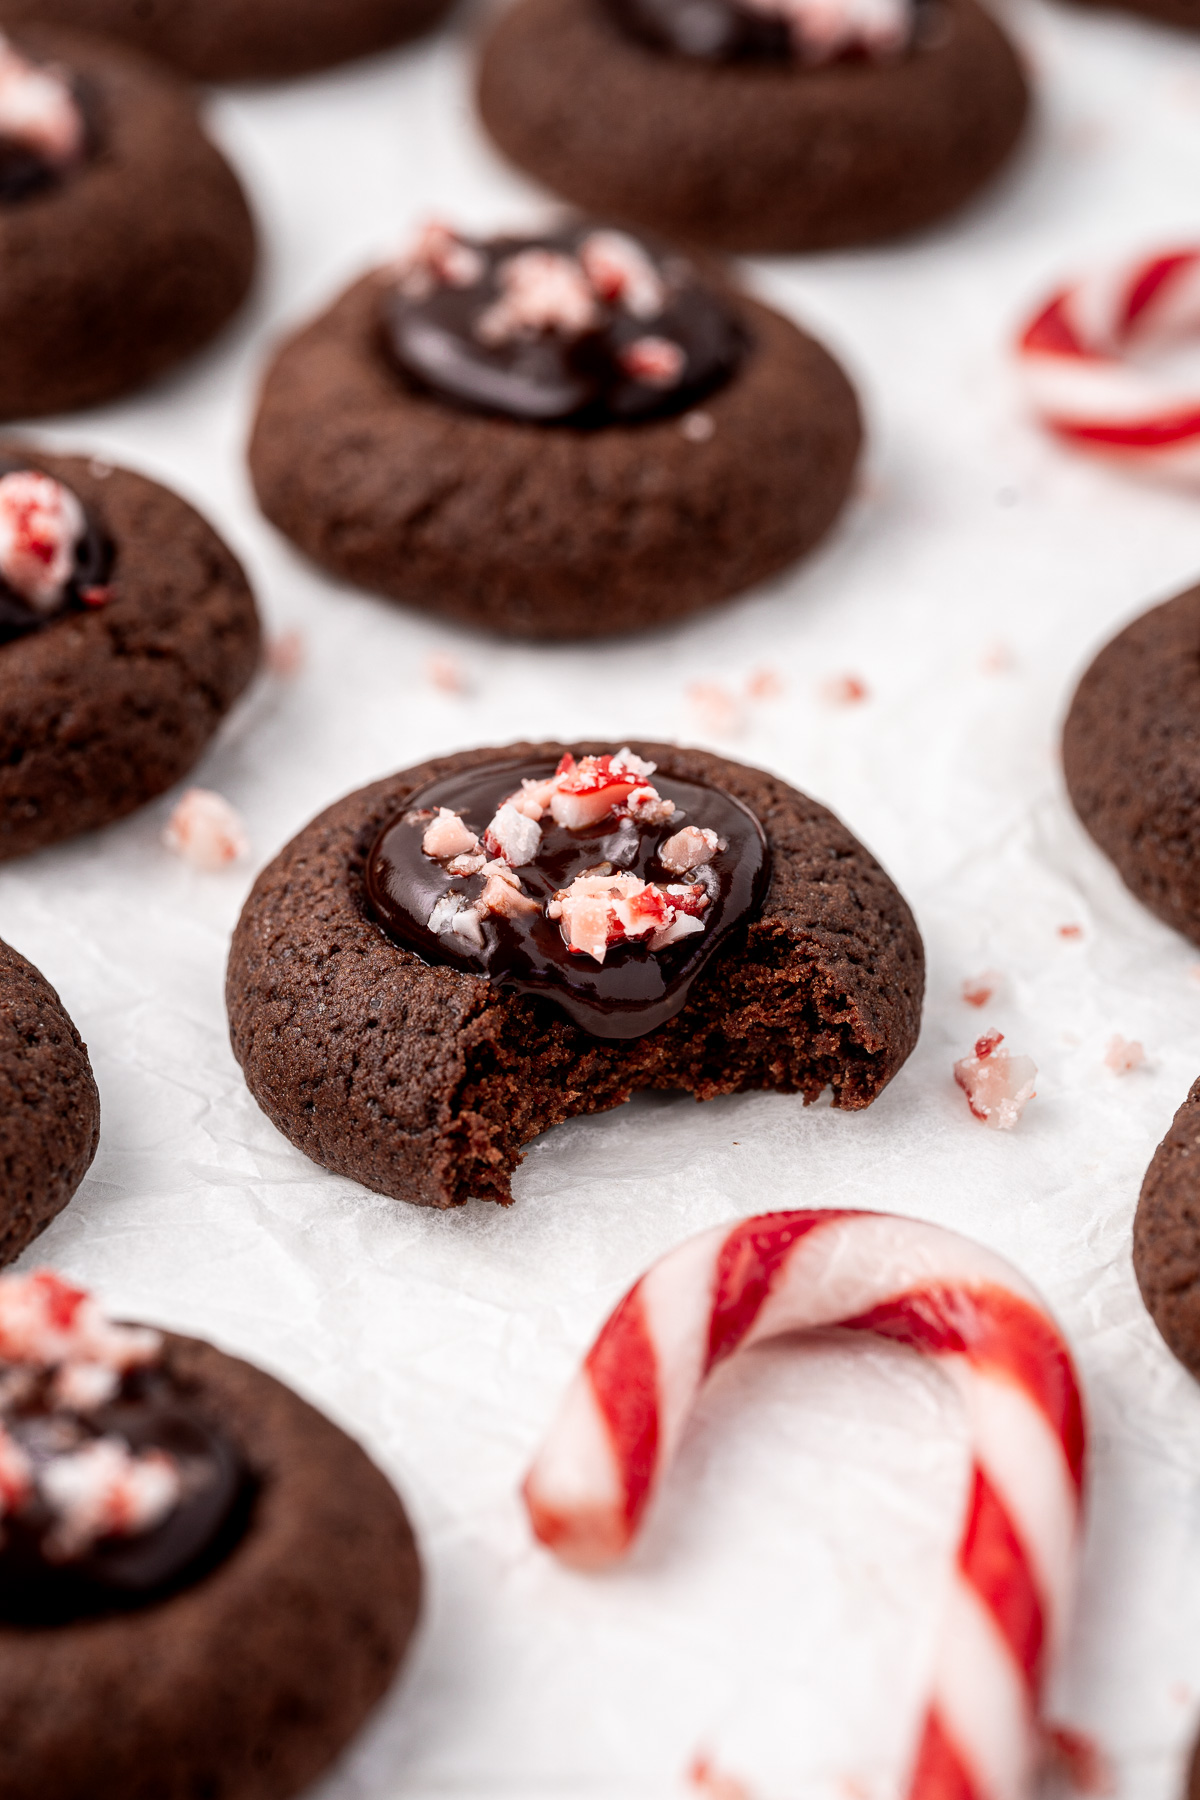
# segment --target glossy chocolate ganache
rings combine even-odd
[[[89,1296],[48,1271],[0,1277],[0,1623],[46,1628],[81,1617],[144,1606],[197,1579],[232,1549],[247,1520],[252,1497],[248,1474],[233,1444],[178,1390],[162,1360],[162,1338],[155,1331],[109,1322]]]
[[[748,808],[718,788],[656,775],[655,766],[624,749],[612,754],[549,762],[497,762],[449,775],[411,796],[407,809],[381,831],[368,859],[366,882],[370,909],[390,935],[429,961],[485,975],[504,988],[549,998],[590,1035],[606,1039],[637,1039],[682,1010],[692,984],[721,942],[760,910],[770,879],[769,851],[761,825]]]
[[[676,414],[700,402],[734,374],[748,346],[744,330],[729,300],[705,284],[688,259],[617,231],[581,224],[544,237],[505,237],[482,241],[458,236],[441,225],[427,227],[385,291],[384,322],[387,342],[399,367],[416,384],[464,408],[529,422],[592,428]]]
[[[0,203],[20,202],[60,182],[74,168],[81,164],[92,146],[94,105],[89,94],[61,67],[30,61],[4,34],[0,32]]]
[[[709,63],[760,62],[818,66],[840,61],[885,62],[904,55],[920,37],[923,22],[916,0],[593,0],[626,34],[663,52]]]
[[[40,630],[68,612],[99,608],[110,600],[113,547],[96,522],[90,518],[77,495],[64,483],[9,458],[0,457],[0,645]]]

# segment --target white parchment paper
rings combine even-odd
[[[55,1262],[124,1313],[194,1330],[277,1371],[359,1435],[405,1493],[427,1558],[429,1607],[407,1676],[320,1792],[321,1800],[609,1800],[684,1795],[687,1765],[702,1749],[760,1800],[890,1800],[911,1747],[963,1485],[960,1423],[935,1371],[904,1352],[828,1343],[755,1352],[714,1381],[643,1543],[625,1570],[597,1580],[561,1572],[529,1539],[517,1486],[571,1371],[613,1301],[654,1256],[701,1227],[777,1204],[867,1205],[938,1220],[994,1245],[1038,1283],[1069,1330],[1085,1378],[1093,1435],[1090,1524],[1078,1619],[1053,1711],[1102,1743],[1129,1800],[1172,1797],[1200,1703],[1200,1390],[1166,1354],[1139,1302],[1129,1264],[1130,1221],[1144,1165],[1200,1067],[1200,957],[1128,897],[1065,806],[1055,741],[1074,678],[1116,625],[1200,574],[1200,499],[1124,481],[1047,443],[1025,419],[1006,346],[1029,307],[1079,265],[1200,236],[1200,39],[1028,1],[1011,17],[1040,80],[1041,114],[1023,156],[985,203],[941,232],[894,250],[747,265],[746,279],[824,336],[861,384],[872,435],[861,492],[837,535],[807,567],[709,618],[632,645],[539,649],[490,644],[343,589],[306,567],[256,514],[241,459],[258,370],[272,340],[433,211],[478,228],[525,220],[544,200],[497,161],[471,119],[466,28],[408,51],[293,86],[214,95],[213,126],[243,170],[264,226],[265,270],[254,308],[212,354],[146,396],[41,430],[48,442],[108,454],[172,483],[204,508],[248,562],[271,630],[301,629],[309,658],[298,680],[263,679],[197,772],[246,814],[254,862],[218,877],[192,873],[159,845],[170,798],[115,828],[0,871],[0,930],[54,981],[88,1041],[104,1101],[101,1151],[77,1198],[26,1260]],[[777,770],[833,806],[881,857],[913,903],[929,950],[930,989],[921,1044],[899,1078],[864,1116],[765,1095],[699,1107],[662,1096],[556,1130],[532,1147],[508,1211],[481,1204],[442,1217],[383,1200],[308,1164],[256,1111],[227,1046],[221,988],[227,939],[254,869],[337,794],[430,753],[527,733],[698,740]],[[992,1023],[1039,1064],[1038,1096],[1011,1138],[971,1120],[950,1065]],[[686,697],[707,681],[740,700],[731,735]],[[1150,1066],[1119,1078],[1103,1062],[1113,1033],[1143,1042]],[[992,968],[1005,985],[982,1015],[961,1002],[962,978]],[[425,674],[431,653],[455,657],[469,691],[441,693]],[[765,665],[784,683],[779,699],[742,702],[747,678]],[[823,684],[850,673],[867,685],[860,705],[831,704]]]

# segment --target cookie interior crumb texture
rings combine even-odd
[[[47,22],[116,37],[202,81],[284,78],[316,70],[395,45],[429,28],[447,9],[449,0],[0,0],[0,23],[11,26]]]
[[[168,1337],[165,1362],[184,1395],[236,1441],[257,1487],[254,1508],[241,1539],[222,1562],[189,1587],[142,1609],[45,1628],[0,1626],[0,1791],[7,1800],[194,1800],[286,1800],[323,1772],[389,1686],[407,1647],[419,1609],[421,1573],[413,1535],[399,1498],[359,1446],[290,1390],[261,1371],[195,1339]]]
[[[0,941],[0,1265],[11,1263],[69,1202],[94,1158],[99,1137],[100,1103],[86,1048],[55,991],[35,967],[8,945]]]
[[[234,934],[226,983],[233,1047],[254,1097],[280,1130],[313,1160],[396,1198],[444,1208],[474,1197],[509,1202],[511,1176],[528,1141],[562,1119],[615,1107],[640,1089],[683,1090],[701,1100],[754,1088],[801,1094],[810,1102],[831,1087],[834,1105],[851,1110],[870,1105],[905,1061],[917,1041],[924,984],[924,950],[910,910],[881,867],[830,812],[776,778],[703,752],[653,744],[632,746],[664,775],[722,787],[758,815],[770,843],[774,874],[761,915],[717,950],[678,1016],[641,1039],[616,1043],[589,1037],[551,1002],[512,995],[481,977],[428,963],[389,939],[366,912],[363,866],[380,829],[415,791],[441,776],[496,760],[559,757],[567,746],[522,744],[434,760],[350,795],[316,818],[258,878]],[[576,755],[603,753],[610,745],[570,745]]]
[[[1200,702],[1200,587],[1195,587],[1138,617],[1101,650],[1083,676],[1072,701],[1064,729],[1063,760],[1068,793],[1081,821],[1142,904],[1193,942],[1200,945],[1200,752],[1194,727]]]
[[[319,564],[344,579],[447,618],[524,638],[585,639],[664,624],[745,590],[800,558],[827,532],[846,499],[863,435],[856,396],[841,368],[821,346],[773,310],[738,297],[753,345],[737,375],[704,402],[713,429],[700,441],[677,417],[588,431],[469,414],[411,387],[384,355],[380,318],[385,275],[362,278],[325,313],[286,342],[266,375],[249,453],[258,502],[273,523]]]
[[[228,163],[202,131],[193,95],[171,74],[124,47],[40,24],[22,26],[14,42],[30,57],[61,64],[84,84],[95,113],[95,148],[78,167],[41,193],[0,207],[0,256],[6,275],[0,294],[0,417],[29,417],[91,405],[141,386],[205,345],[235,313],[249,290],[255,263],[255,229],[241,186]]]
[[[67,614],[37,633],[0,647],[0,859],[21,854],[120,818],[168,788],[192,767],[257,666],[260,637],[254,598],[239,563],[208,524],[177,495],[125,469],[98,476],[88,461],[5,445],[4,450],[68,485],[114,544],[113,599],[95,610]]]
[[[519,0],[494,26],[483,47],[478,84],[480,114],[497,145],[513,162],[588,212],[644,224],[677,238],[739,251],[797,251],[877,241],[915,230],[958,208],[995,174],[1013,150],[1026,118],[1029,94],[1016,53],[1001,29],[973,0],[934,0],[925,40],[906,56],[876,65],[848,62],[812,69],[777,64],[713,66],[651,49],[627,35],[590,0]]]

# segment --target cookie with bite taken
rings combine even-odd
[[[885,240],[926,226],[963,206],[994,176],[1012,153],[1026,118],[1029,94],[1018,56],[999,25],[973,0],[518,0],[499,15],[482,48],[477,92],[483,121],[500,148],[519,167],[586,211],[660,231],[678,240],[746,252],[813,250]]]
[[[255,262],[255,229],[237,177],[201,128],[193,98],[173,77],[127,49],[39,23],[21,26],[16,37],[0,37],[0,259],[6,274],[0,289],[0,418],[41,415],[98,403],[143,385],[205,345],[235,313],[248,291]]]
[[[84,1043],[53,988],[33,965],[8,945],[0,941],[0,1265],[13,1261],[68,1203],[93,1160],[98,1143],[100,1114],[99,1096]]]
[[[435,759],[350,795],[313,820],[257,879],[234,934],[226,984],[233,1048],[259,1106],[312,1160],[390,1196],[444,1209],[473,1197],[509,1202],[511,1175],[532,1137],[569,1116],[614,1108],[639,1089],[683,1090],[701,1100],[758,1088],[815,1098],[831,1087],[835,1106],[857,1110],[873,1102],[917,1042],[925,972],[922,943],[908,906],[879,865],[830,812],[777,778],[701,751],[651,744],[624,747],[520,743]]]
[[[857,400],[845,375],[824,349],[794,325],[663,246],[582,222],[545,236],[471,241],[437,225],[426,229],[408,257],[355,283],[330,310],[283,345],[265,379],[250,448],[250,467],[266,516],[314,560],[345,580],[448,618],[517,637],[583,639],[669,623],[762,581],[809,551],[828,530],[847,496],[862,437]]]
[[[286,1800],[310,1783],[344,1747],[390,1683],[404,1655],[418,1612],[421,1576],[413,1535],[399,1499],[360,1447],[280,1382],[201,1341],[109,1320],[87,1293],[44,1270],[0,1277],[0,1790],[7,1800],[125,1800],[133,1796],[220,1796],[220,1800]]]
[[[447,10],[448,0],[289,0],[0,0],[0,24],[15,27],[44,21],[119,39],[201,81],[253,80],[297,76],[397,45],[427,29]]]
[[[166,790],[193,766],[257,666],[260,632],[254,599],[240,565],[207,523],[177,495],[135,473],[81,458],[45,454],[16,444],[0,444],[0,859],[16,856],[118,819]]]

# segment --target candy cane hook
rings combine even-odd
[[[938,1227],[881,1213],[808,1210],[761,1215],[699,1235],[662,1258],[624,1297],[597,1338],[527,1479],[523,1492],[536,1535],[564,1561],[585,1568],[601,1566],[628,1550],[678,1445],[697,1393],[713,1368],[732,1353],[781,1333],[832,1328],[876,1334],[932,1355],[957,1383],[965,1403],[972,1458],[966,1512],[907,1800],[1019,1800],[1029,1792],[1040,1754],[1039,1708],[1048,1670],[1063,1638],[1078,1544],[1085,1433],[1078,1385],[1067,1344],[1034,1292],[1010,1264],[970,1240]]]
[[[1150,256],[1082,279],[1058,291],[1025,329],[1017,344],[1028,396],[1044,424],[1059,437],[1081,449],[1102,453],[1153,475],[1191,482],[1200,477],[1200,380],[1180,380],[1157,370],[1142,356],[1200,337],[1200,249],[1190,248]]]

